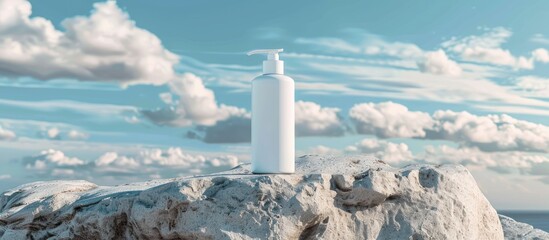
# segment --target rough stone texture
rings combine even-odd
[[[497,214],[478,188],[472,176],[462,165],[411,165],[398,170],[368,156],[333,157],[327,156],[304,156],[297,160],[296,174],[270,174],[256,175],[250,174],[249,165],[242,165],[230,171],[210,175],[162,180],[111,187],[100,187],[85,181],[63,181],[41,182],[24,185],[0,195],[0,239],[32,238],[39,239],[53,237],[57,239],[297,239],[503,239],[503,231]]]
[[[524,223],[518,222],[511,218],[503,215],[499,215],[499,216],[504,232],[505,239],[536,240],[549,240],[549,233],[546,232],[539,229],[536,229],[532,226],[528,224]]]

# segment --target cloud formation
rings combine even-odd
[[[349,153],[353,153],[372,154],[377,158],[389,164],[401,164],[404,162],[408,162],[412,160],[413,156],[407,145],[403,143],[394,143],[382,140],[370,139],[365,139],[360,142],[345,148],[345,152]]]
[[[305,44],[316,47],[326,52],[330,52],[376,56],[382,56],[410,60],[414,61],[421,72],[442,75],[456,76],[461,74],[462,70],[460,66],[454,61],[450,59],[442,49],[434,51],[425,51],[413,43],[387,41],[379,36],[361,31],[348,29],[352,36],[346,39],[336,38],[298,38],[295,42],[301,44]]]
[[[77,158],[71,157],[66,156],[63,152],[56,150],[52,149],[48,149],[40,152],[40,154],[24,158],[23,162],[26,168],[30,170],[34,170],[47,171],[56,169],[61,170],[65,168],[70,168],[85,165],[84,161]]]
[[[421,72],[435,74],[440,75],[444,75],[457,76],[461,74],[462,70],[460,66],[456,62],[449,59],[445,52],[441,49],[431,52],[426,52],[423,59],[418,61],[417,65]]]
[[[532,52],[532,57],[524,56],[514,56],[509,50],[501,48],[501,45],[505,43],[508,38],[512,36],[512,32],[508,29],[501,27],[494,28],[485,28],[481,30],[485,31],[480,35],[475,35],[459,38],[454,37],[449,40],[442,43],[443,48],[460,56],[463,60],[511,67],[515,69],[534,69],[534,61],[548,62],[549,60],[544,59],[543,52],[544,49],[537,49]],[[547,53],[545,49],[545,54]]]
[[[51,21],[41,17],[32,17],[31,3],[26,0],[0,0],[0,67],[0,74],[14,77],[27,76],[43,80],[59,78],[69,78],[88,81],[114,81],[124,85],[141,83],[159,85],[173,79],[175,74],[173,68],[178,61],[178,57],[164,48],[158,38],[153,34],[136,26],[127,13],[118,8],[115,1],[110,1],[94,4],[94,9],[89,16],[79,16],[66,19],[61,23],[65,31],[61,31],[55,28]]]
[[[306,149],[308,150],[297,150],[296,153],[296,157],[300,157],[300,156],[312,154],[319,155],[341,155],[342,153],[342,151],[338,149],[333,148],[322,145],[318,145],[313,147]]]
[[[295,103],[296,136],[300,137],[315,136],[341,136],[346,132],[341,118],[338,114],[341,110],[337,108],[323,107],[313,102],[299,101]],[[242,143],[251,141],[251,117],[249,113],[233,116],[222,121],[218,121],[214,126],[198,126],[194,129],[187,132],[186,138],[198,139],[207,143]]]
[[[343,124],[339,115],[340,109],[338,108],[323,107],[313,102],[297,101],[295,104],[295,111],[296,133],[297,136],[342,136],[344,132]]]
[[[187,153],[180,148],[173,147],[166,149],[143,149],[134,154],[129,155],[125,155],[114,152],[106,152],[93,161],[87,161],[74,157],[70,157],[61,151],[52,149],[42,151],[36,155],[23,158],[23,165],[29,170],[47,176],[84,177],[92,177],[111,176],[115,173],[130,176],[137,176],[145,174],[162,174],[166,177],[188,174],[195,174],[206,173],[218,170],[229,169],[236,166],[239,162],[238,157],[231,155],[221,155],[211,156]]]
[[[142,110],[141,113],[147,118],[156,124],[163,125],[180,127],[189,126],[194,124],[198,125],[209,126],[215,125],[218,121],[222,121],[232,117],[244,117],[250,114],[244,109],[222,104],[220,106],[216,101],[214,92],[204,86],[202,79],[195,75],[190,73],[185,73],[174,80],[168,83],[171,93],[177,96],[178,100],[174,100],[172,95],[168,100],[166,93],[160,96],[163,101],[171,104],[167,107],[154,110]]]
[[[438,111],[433,114],[434,126],[428,131],[427,139],[439,139],[455,141],[465,146],[476,147],[484,151],[522,151],[549,152],[549,127],[544,125],[516,119],[504,114],[500,115],[477,116],[466,112],[455,112],[447,110],[445,111]]]
[[[423,112],[409,111],[407,107],[403,105],[391,102],[383,102],[381,103],[365,103],[354,105],[349,111],[349,116],[359,134],[371,134],[383,138],[399,137],[406,138],[419,137],[417,138],[426,137],[425,126],[429,126],[433,124],[433,121],[429,114]]]
[[[534,59],[535,60],[540,62],[547,63],[549,62],[549,51],[543,48],[538,48],[532,52],[532,56]]]
[[[427,113],[410,111],[403,105],[390,102],[377,103],[368,103],[359,104],[350,109],[349,115],[355,126],[358,133],[374,135],[383,138],[413,138],[437,140],[449,140],[468,147],[477,147],[484,151],[518,151],[549,152],[549,127],[544,125],[516,119],[504,114],[500,115],[477,116],[466,112],[438,111],[431,115]]]

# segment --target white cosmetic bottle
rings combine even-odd
[[[279,60],[278,53],[283,51],[283,49],[262,49],[248,52],[248,55],[259,54],[267,54],[268,59],[263,62],[263,74],[257,77],[252,80],[252,173],[294,173],[295,169],[295,124],[294,79],[284,75],[284,68],[283,61]]]

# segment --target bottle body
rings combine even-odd
[[[293,173],[295,170],[295,122],[294,81],[290,77],[280,74],[265,74],[255,78],[252,82],[252,172],[257,173]]]

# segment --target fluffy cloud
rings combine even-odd
[[[34,156],[24,158],[23,161],[27,169],[36,170],[49,170],[57,168],[61,168],[81,166],[85,164],[84,161],[77,158],[71,157],[66,156],[63,152],[52,149],[48,149],[50,150],[45,150]]]
[[[372,103],[366,103],[358,104],[352,107],[349,112],[349,116],[354,123],[358,133],[363,134],[371,134],[383,138],[400,137],[404,138],[419,137],[426,137],[425,126],[433,125],[432,120],[428,113],[409,111],[407,107],[393,102],[383,102],[378,104]]]
[[[125,155],[114,152],[108,152],[103,154],[93,161],[85,161],[78,158],[66,156],[63,152],[51,149],[40,152],[40,154],[24,158],[23,163],[27,169],[44,175],[57,176],[66,176],[76,174],[75,177],[92,177],[111,176],[114,174],[120,174],[131,176],[148,175],[152,173],[161,173],[167,176],[177,176],[183,174],[192,174],[205,173],[220,170],[229,169],[236,166],[239,162],[237,157],[232,155],[224,155],[208,156],[200,154],[195,154],[187,153],[179,148],[169,148],[165,150],[161,149],[143,149],[134,154],[129,155]]]
[[[301,156],[310,154],[323,155],[341,155],[342,153],[343,152],[338,149],[332,148],[322,145],[317,145],[319,146],[312,147],[304,151],[298,150],[296,156]]]
[[[60,132],[58,128],[52,127],[54,128],[46,129],[38,134],[46,138],[51,139],[60,139]]]
[[[298,101],[295,105],[295,111],[296,133],[297,136],[340,136],[344,134],[344,130],[342,127],[341,119],[339,115],[340,109],[336,108],[323,107],[313,102]]]
[[[2,126],[0,126],[0,140],[11,140],[16,138],[16,134],[12,131],[2,128]]]
[[[478,35],[474,35],[461,38],[453,38],[443,43],[442,46],[449,51],[457,54],[464,60],[484,63],[488,63],[496,65],[509,66],[518,69],[532,69],[534,66],[534,62],[535,58],[531,58],[522,56],[516,57],[508,50],[501,48],[501,45],[506,42],[508,38],[512,35],[511,31],[505,28],[497,27],[498,28],[484,29],[484,34]]]
[[[71,140],[84,140],[88,138],[89,136],[89,134],[75,130],[69,130],[71,131],[67,132],[67,138]]]
[[[345,132],[344,126],[338,114],[341,109],[335,108],[323,107],[313,102],[297,101],[295,106],[296,136],[300,137],[311,136],[342,136]],[[193,130],[187,132],[187,137],[201,140],[207,143],[239,143],[251,141],[251,118],[250,114],[241,114],[229,118],[222,121],[218,121],[214,126],[198,126]]]
[[[176,101],[170,98],[171,104],[167,107],[154,110],[143,110],[142,114],[150,120],[158,125],[179,126],[189,126],[194,124],[206,126],[211,126],[215,124],[219,121],[225,120],[231,117],[240,117],[249,115],[245,109],[224,105],[218,105],[215,98],[214,92],[204,86],[202,79],[192,73],[187,73],[180,76],[168,84],[172,93],[180,98]],[[167,100],[166,95],[164,94],[160,97],[165,101]]]
[[[403,143],[394,143],[386,141],[373,139],[365,139],[360,142],[345,148],[345,151],[349,153],[355,153],[372,154],[377,158],[389,164],[395,164],[400,165],[413,159],[413,156],[407,145]]]
[[[549,53],[546,49],[540,48],[538,48],[532,52],[532,57],[537,61],[545,63],[549,62]]]
[[[507,115],[499,115],[477,116],[467,112],[437,111],[431,116],[426,113],[409,111],[405,106],[390,102],[378,103],[380,104],[368,103],[356,105],[349,111],[349,116],[354,123],[358,133],[375,135],[383,138],[396,137],[454,141],[462,146],[477,147],[484,151],[520,151],[549,152],[549,127],[544,125],[515,119]]]
[[[416,63],[421,72],[423,72],[441,75],[445,75],[456,76],[461,74],[462,70],[459,65],[455,62],[449,59],[445,52],[439,49],[440,50],[425,53],[424,58]]]
[[[40,79],[70,78],[93,81],[116,81],[123,85],[140,83],[155,84],[162,84],[174,78],[173,66],[178,62],[178,57],[165,49],[158,38],[153,34],[143,29],[137,27],[125,12],[118,8],[115,1],[110,1],[94,4],[94,9],[89,17],[79,16],[67,19],[62,22],[65,31],[60,31],[47,19],[40,17],[31,17],[32,12],[30,3],[26,0],[0,0],[0,70],[0,74],[17,77],[22,76],[28,76]]]
[[[108,152],[102,155],[94,161],[94,165],[101,168],[107,167],[119,167],[132,168],[136,168],[140,166],[140,163],[134,159],[133,158],[121,155],[115,152]]]
[[[448,111],[437,111],[433,116],[435,124],[429,132],[427,138],[434,139],[442,139],[454,141],[466,146],[475,146],[485,151],[530,151],[549,152],[549,127],[543,125],[515,119],[507,115],[498,115],[478,116],[465,112],[455,112],[447,110]]]

